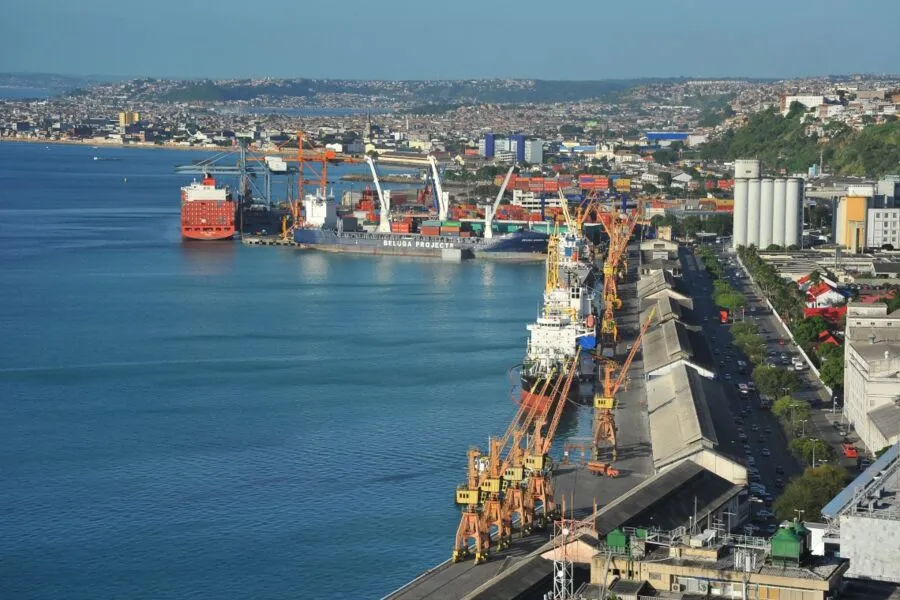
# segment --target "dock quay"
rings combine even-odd
[[[246,236],[241,238],[241,243],[245,245],[264,246],[283,246],[298,247],[301,246],[291,239],[285,239],[279,236]]]
[[[631,377],[626,389],[617,396],[616,420],[619,432],[619,458],[616,465],[622,474],[616,478],[598,477],[589,472],[579,456],[569,456],[569,464],[559,464],[554,471],[553,484],[556,496],[565,502],[567,516],[577,519],[590,519],[593,513],[595,500],[599,518],[612,503],[647,480],[652,474],[649,423],[647,418],[642,358],[639,352],[631,366]],[[523,537],[515,537],[508,548],[492,554],[489,561],[477,565],[471,560],[454,563],[450,559],[430,569],[402,587],[385,596],[383,600],[450,600],[462,598],[481,598],[518,597],[522,587],[543,587],[544,591],[552,589],[552,564],[539,556],[547,551],[551,528]],[[626,352],[627,341],[634,339],[640,328],[639,302],[637,296],[637,280],[639,256],[637,243],[629,247],[627,281],[618,288],[624,305],[616,315],[623,341],[617,347],[617,356],[622,357]],[[452,539],[448,537],[448,549]]]
[[[508,547],[490,553],[488,560],[477,565],[473,560],[442,562],[386,596],[383,600],[541,598],[554,589],[554,563],[564,545],[572,563],[570,584],[574,590],[603,583],[610,592],[625,591],[635,574],[609,570],[611,540],[623,535],[642,536],[649,542],[664,538],[669,545],[702,543],[696,539],[713,539],[720,544],[741,544],[763,549],[769,543],[766,538],[743,534],[752,516],[749,499],[747,462],[740,449],[734,417],[724,397],[734,392],[716,379],[714,359],[703,333],[704,313],[694,310],[694,290],[672,272],[688,266],[694,258],[676,243],[630,242],[627,253],[628,274],[618,290],[623,306],[615,315],[620,334],[614,360],[621,361],[644,326],[646,344],[635,354],[626,384],[616,393],[615,416],[618,456],[615,462],[619,477],[596,476],[586,468],[586,459],[571,451],[554,467],[552,479],[557,500],[565,502],[565,518],[580,521],[577,539],[562,542],[549,527],[521,538],[517,533]],[[664,247],[669,252],[668,269],[644,265]],[[657,591],[670,592],[673,582],[666,579]],[[656,589],[656,582],[643,581],[644,589]],[[599,376],[594,387],[603,389]],[[553,456],[560,456],[561,447],[556,447]]]

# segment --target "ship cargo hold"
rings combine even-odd
[[[195,181],[182,188],[181,223],[182,238],[190,240],[222,240],[231,239],[235,232],[235,203],[228,188],[223,186],[217,186],[213,177],[206,174],[200,182]]]

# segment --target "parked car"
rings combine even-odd
[[[771,453],[769,449],[767,448],[763,448],[761,452],[761,455],[765,457],[767,457],[771,456]]]
[[[760,518],[769,519],[774,518],[775,516],[773,512],[767,509],[761,509],[757,511],[756,516]]]
[[[776,474],[783,475],[784,473],[784,468],[781,466],[776,466],[775,469]]]

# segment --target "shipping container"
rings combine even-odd
[[[419,231],[421,235],[426,236],[440,236],[440,227],[422,226]]]

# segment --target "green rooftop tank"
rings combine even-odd
[[[606,542],[609,548],[614,551],[624,552],[627,546],[627,538],[626,534],[617,528],[607,534]]]
[[[780,565],[799,565],[802,548],[801,538],[797,535],[792,527],[785,527],[779,529],[775,535],[771,538],[771,551],[772,563]]]

